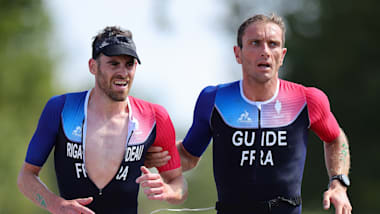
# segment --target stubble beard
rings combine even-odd
[[[109,84],[104,74],[101,70],[102,69],[98,68],[98,73],[97,84],[103,93],[107,95],[107,97],[116,102],[122,102],[126,100],[128,95],[129,90],[129,86],[127,92],[116,92],[112,90],[112,78]],[[130,84],[129,82],[128,84]]]

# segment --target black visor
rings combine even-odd
[[[96,43],[93,52],[93,56],[94,60],[100,53],[102,53],[107,56],[129,55],[137,59],[137,60],[140,65],[141,63],[136,51],[136,47],[132,39],[125,36],[119,35],[115,36],[114,36],[106,38]]]

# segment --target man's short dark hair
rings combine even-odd
[[[272,23],[276,24],[281,28],[282,32],[282,43],[284,47],[285,41],[285,34],[286,28],[285,30],[285,25],[281,17],[273,13],[269,16],[268,16],[261,14],[255,15],[249,18],[243,22],[240,26],[238,30],[237,39],[237,43],[240,48],[242,48],[242,38],[244,34],[246,29],[250,24],[260,22],[268,23]]]

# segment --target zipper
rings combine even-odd
[[[99,189],[99,194],[100,196],[104,193],[102,193],[102,189]]]
[[[134,130],[132,130],[130,135],[127,141],[126,147],[127,146],[128,148],[129,143],[134,132]]]
[[[258,115],[258,127],[257,132],[261,131],[261,105],[259,105],[258,107],[257,105]],[[257,180],[257,178],[258,168],[260,164],[258,163],[259,164],[255,164],[252,170],[253,172],[253,179],[255,183]],[[260,143],[262,139],[262,134],[260,137],[260,141],[258,143],[259,146],[257,147],[260,148]],[[256,150],[258,151],[260,149]],[[258,155],[260,155],[259,153]]]
[[[261,110],[262,109],[258,108],[258,129],[261,129]]]

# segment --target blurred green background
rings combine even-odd
[[[352,162],[351,176],[352,185],[349,189],[349,194],[355,213],[365,214],[378,213],[380,209],[379,198],[380,182],[378,165],[380,161],[378,137],[380,101],[377,94],[380,90],[379,47],[380,29],[380,2],[368,0],[355,1],[351,0],[300,0],[298,1],[278,1],[285,6],[292,4],[298,5],[284,15],[287,27],[286,46],[288,50],[282,74],[282,78],[322,89],[329,97],[332,111],[348,136],[350,143]],[[63,89],[55,86],[53,76],[58,60],[55,54],[51,52],[52,43],[49,39],[51,34],[52,22],[43,0],[0,0],[0,137],[1,141],[0,148],[0,214],[17,213],[46,213],[26,199],[19,191],[16,184],[18,172],[23,162],[28,143],[33,133],[42,109],[49,97],[58,93],[64,93]],[[216,194],[212,174],[211,149],[208,148],[199,166],[191,172],[185,173],[189,187],[189,198],[183,205],[173,206],[165,203],[148,201],[140,194],[140,213],[149,213],[156,209],[165,208],[196,208],[213,206],[216,199]],[[322,211],[322,195],[328,182],[323,155],[323,146],[319,139],[311,132],[310,137],[302,191],[303,201],[303,214],[334,213],[333,209]],[[231,39],[231,46],[235,43],[236,29],[252,9],[263,6],[266,1],[245,0],[233,1],[225,0],[219,2],[228,8],[226,15],[222,17],[218,27],[225,29],[225,36]],[[41,178],[52,190],[56,191],[54,172],[50,158],[41,174]],[[185,136],[186,130],[177,130],[177,136]],[[216,213],[214,210],[200,213]]]

